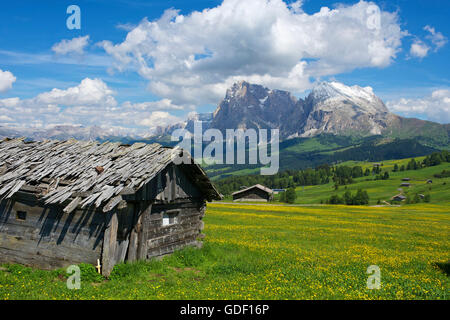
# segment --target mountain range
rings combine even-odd
[[[72,138],[79,140],[98,140],[102,141],[107,140],[121,140],[124,136],[121,131],[110,129],[105,129],[98,126],[85,127],[78,125],[57,125],[47,128],[18,128],[4,127],[0,126],[0,139],[2,138],[25,137],[31,140],[35,140],[39,141],[45,139],[66,140]],[[137,139],[141,137],[133,137]]]
[[[281,141],[299,137],[311,137],[323,134],[331,134],[343,136],[364,137],[375,135],[403,139],[416,138],[424,144],[436,147],[445,147],[449,145],[450,126],[413,118],[405,118],[391,113],[381,99],[375,95],[371,87],[347,86],[338,82],[322,82],[315,86],[306,98],[297,98],[289,92],[280,90],[273,90],[262,86],[242,81],[235,84],[227,90],[225,97],[219,104],[214,113],[196,115],[184,122],[164,128],[160,128],[159,136],[170,134],[174,129],[184,128],[192,132],[193,120],[203,120],[203,128],[216,128],[221,130],[241,128],[279,129]]]
[[[324,134],[331,134],[339,136],[364,137],[377,135],[388,138],[415,139],[424,145],[441,149],[448,148],[450,141],[450,125],[412,118],[405,118],[391,113],[381,99],[377,97],[371,87],[347,86],[338,82],[319,82],[304,99],[296,97],[287,91],[271,89],[244,81],[239,81],[227,90],[224,98],[213,113],[195,114],[185,121],[165,127],[158,127],[154,135],[127,137],[120,133],[98,127],[87,127],[65,125],[46,129],[15,129],[0,127],[0,137],[25,136],[37,140],[46,138],[65,139],[72,137],[78,139],[115,140],[130,141],[134,140],[167,141],[173,130],[181,128],[193,132],[194,122],[200,119],[203,123],[203,129],[216,128],[224,132],[228,129],[247,128],[262,129],[279,129],[281,141],[296,138],[312,137]]]

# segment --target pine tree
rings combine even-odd
[[[293,188],[289,188],[288,190],[287,188],[286,195],[286,201],[287,203],[291,203],[291,204],[295,203],[296,195],[295,189]]]
[[[347,190],[344,194],[344,195],[343,199],[346,205],[352,205],[353,203],[353,198],[350,192],[350,191]]]

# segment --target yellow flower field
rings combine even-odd
[[[271,289],[265,290],[266,294],[257,293],[259,298],[315,299],[313,298],[362,299],[370,298],[379,299],[448,299],[448,276],[438,266],[445,267],[450,259],[449,243],[450,229],[450,210],[444,206],[428,205],[421,205],[402,207],[362,207],[330,206],[300,207],[269,205],[235,205],[214,203],[208,206],[208,221],[206,230],[208,242],[222,245],[231,244],[250,250],[261,257],[261,262],[279,266],[278,270],[272,270],[261,276],[275,286]],[[369,276],[366,272],[369,265],[378,265],[381,271],[381,290],[369,290],[366,283]],[[282,279],[270,276],[276,271],[283,275]]]
[[[109,280],[98,278],[94,266],[83,266],[81,290],[68,290],[65,283],[66,275],[64,270],[52,271],[37,270],[16,265],[0,267],[0,299],[243,299],[449,299],[450,221],[450,209],[443,205],[421,204],[401,207],[307,206],[257,205],[213,203],[208,205],[205,218],[204,245],[202,249],[185,248],[161,260],[116,265]],[[368,289],[368,266],[378,266],[380,273],[380,288]]]

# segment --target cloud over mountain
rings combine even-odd
[[[9,71],[4,71],[0,69],[0,93],[5,92],[12,88],[12,84],[16,81],[16,77]]]
[[[100,79],[85,78],[76,86],[65,89],[55,88],[49,91],[41,93],[31,99],[21,99],[17,97],[4,99],[0,99],[0,121],[0,125],[16,127],[24,126],[28,127],[43,128],[64,124],[70,125],[99,126],[115,129],[125,134],[139,131],[149,132],[156,129],[157,125],[165,125],[181,120],[169,114],[166,110],[178,110],[182,108],[174,104],[168,99],[147,102],[133,103],[126,101],[120,104],[114,99],[115,92],[109,88],[107,84]],[[161,111],[165,111],[162,115]]]
[[[404,98],[387,102],[388,108],[393,112],[406,116],[420,116],[428,120],[435,121],[441,123],[450,123],[450,89],[438,89],[440,90],[435,90],[428,96],[422,98],[412,99],[408,99]]]
[[[401,47],[401,39],[405,34],[401,29],[396,13],[385,12],[372,2],[361,1],[353,5],[340,5],[334,9],[324,7],[314,15],[302,11],[301,0],[289,5],[281,0],[225,0],[217,7],[184,15],[173,9],[167,10],[158,20],[152,21],[145,19],[136,27],[129,32],[123,42],[115,44],[106,40],[99,44],[115,59],[115,68],[121,71],[129,69],[137,71],[142,77],[149,80],[149,88],[154,94],[170,99],[177,105],[217,103],[229,87],[238,80],[245,79],[249,82],[299,93],[311,87],[310,78],[333,75],[364,67],[384,67],[390,65]]]

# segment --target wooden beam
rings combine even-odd
[[[147,234],[146,232],[148,228],[152,206],[151,202],[143,202],[146,207],[142,208],[141,209],[140,216],[141,222],[138,230],[138,234],[137,239],[138,237],[137,256],[137,260],[145,260],[147,257]]]
[[[81,197],[77,197],[71,201],[64,209],[63,212],[69,214],[75,210],[80,203],[82,199]]]
[[[135,205],[133,227],[130,234],[130,240],[128,249],[127,260],[132,262],[137,260],[138,252],[138,238],[142,225],[142,216],[139,211],[139,204],[133,204]]]
[[[117,241],[117,237],[118,221],[117,213],[118,212],[114,211],[109,213],[109,221],[107,226],[104,232],[103,244],[102,261],[102,275],[109,276],[114,266],[115,262],[114,260]]]

